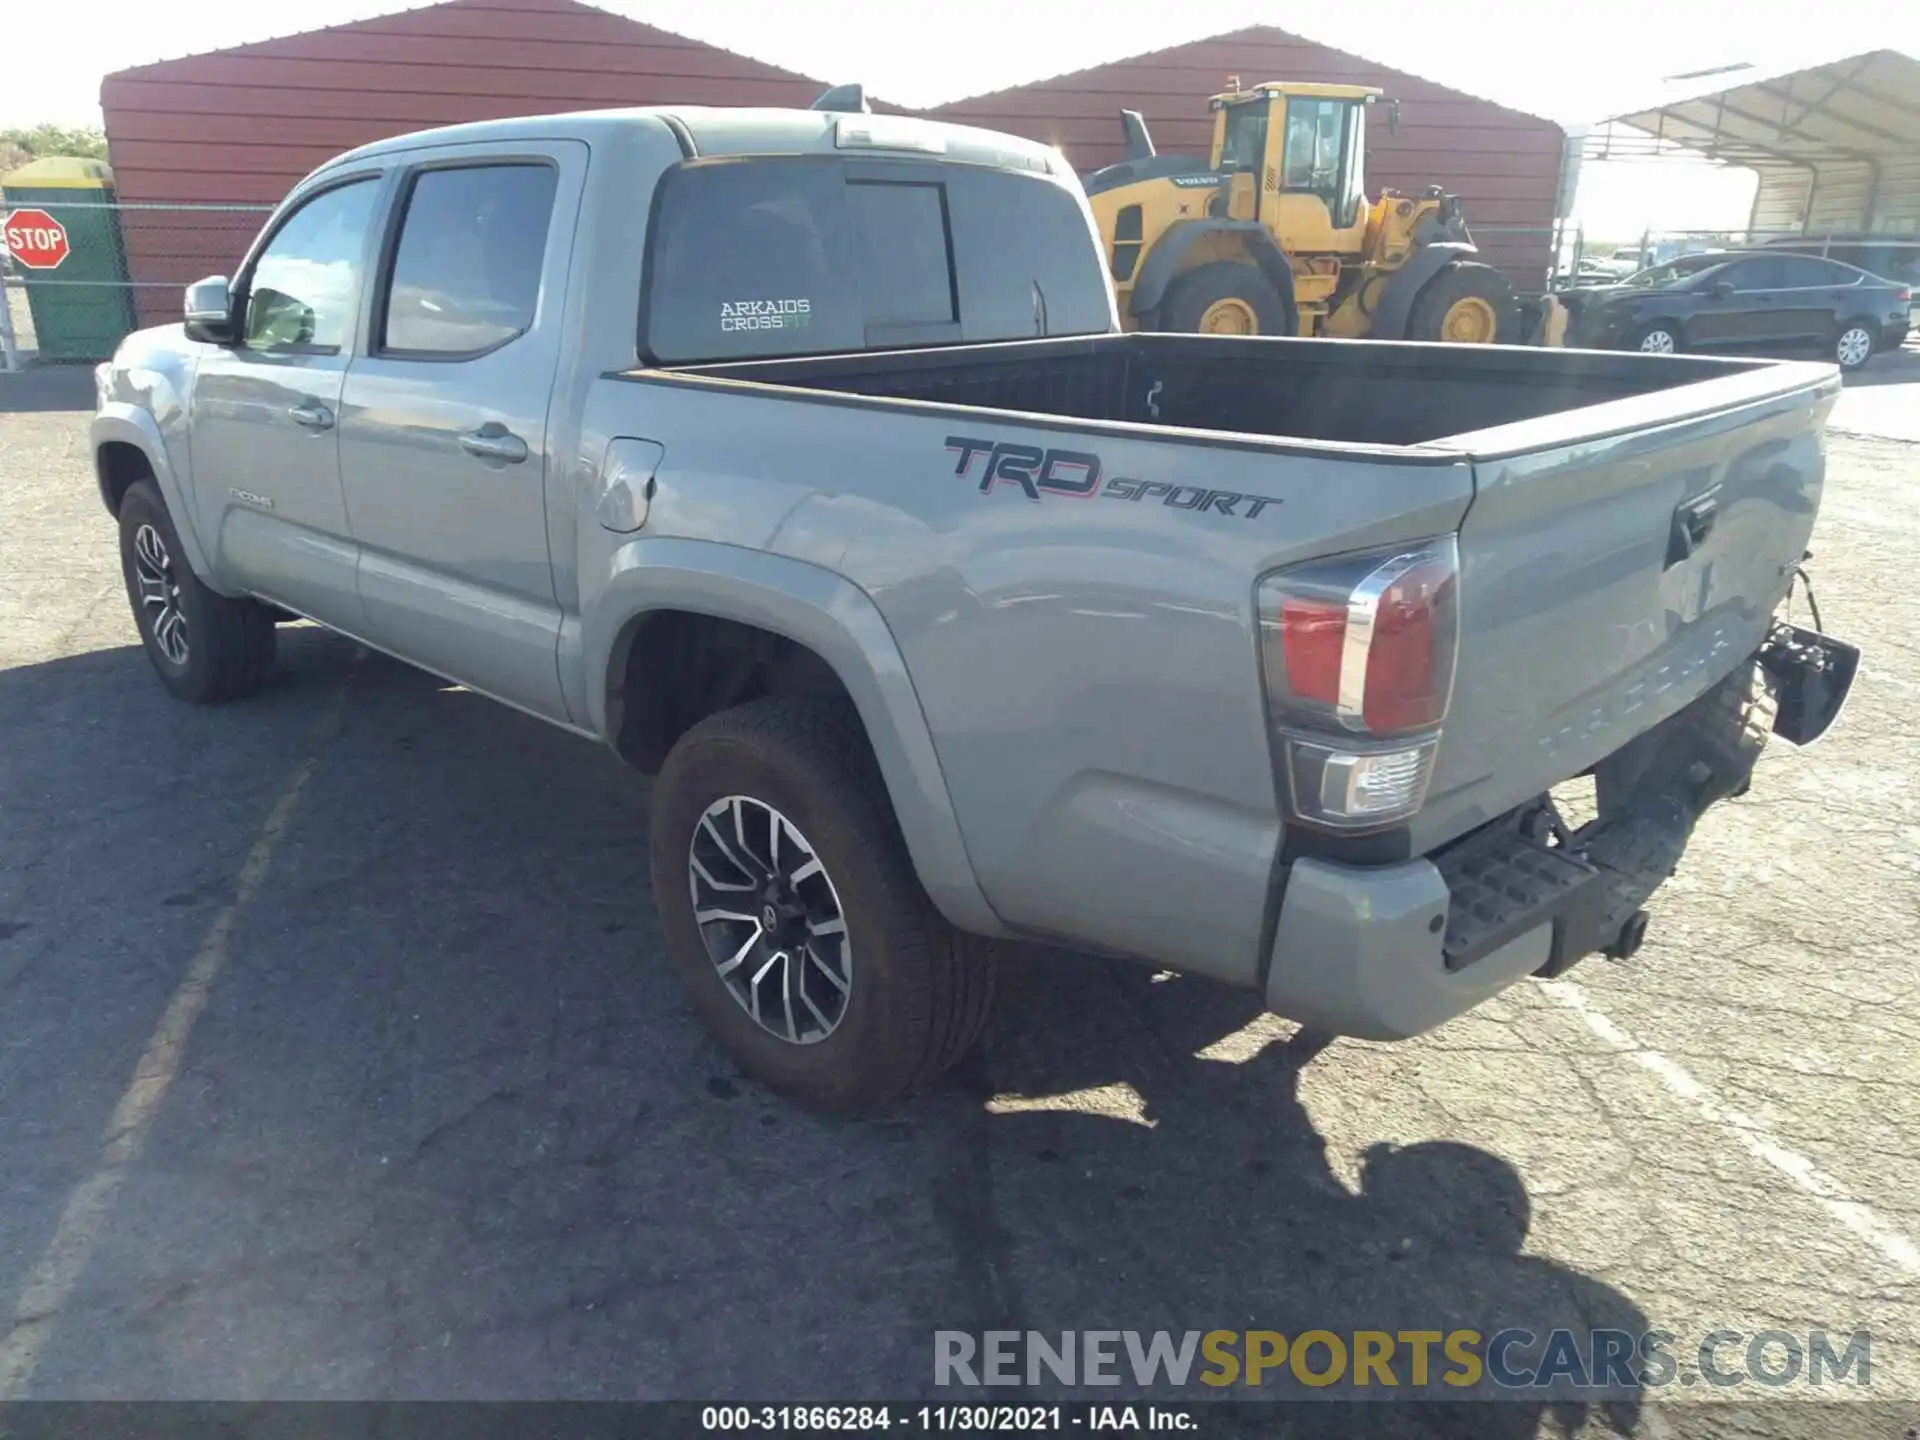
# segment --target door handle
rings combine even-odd
[[[477,430],[462,435],[458,442],[464,451],[479,458],[498,460],[508,463],[521,463],[527,459],[529,452],[526,442],[498,422],[488,422]]]
[[[323,431],[330,429],[334,424],[334,416],[330,409],[316,400],[306,399],[290,407],[287,413],[295,423],[310,430]]]

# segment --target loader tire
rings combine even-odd
[[[1165,332],[1222,335],[1294,335],[1297,331],[1294,307],[1255,265],[1216,260],[1178,276],[1169,286],[1154,315],[1153,329]]]
[[[1432,277],[1416,296],[1408,319],[1406,338],[1410,340],[1490,344],[1514,341],[1519,333],[1518,309],[1511,284],[1501,272],[1482,262],[1461,260],[1447,265]]]

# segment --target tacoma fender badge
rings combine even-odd
[[[254,492],[238,488],[230,488],[229,495],[242,503],[269,510],[275,509],[274,502],[270,499]]]

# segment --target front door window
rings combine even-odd
[[[350,342],[359,275],[368,227],[378,186],[371,177],[331,188],[306,201],[282,223],[259,256],[249,278],[243,339],[248,349],[313,354],[336,354]]]

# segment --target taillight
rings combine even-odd
[[[1258,597],[1268,706],[1294,813],[1299,819],[1345,829],[1387,824],[1415,813],[1423,802],[1451,692],[1457,639],[1458,545],[1449,537],[1316,561],[1268,575],[1259,584]]]

